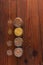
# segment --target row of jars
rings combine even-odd
[[[14,50],[14,55],[17,57],[21,57],[23,53],[23,49],[21,48],[23,43],[23,37],[21,37],[23,34],[23,26],[22,28],[23,24],[23,20],[20,18],[18,17],[14,20],[13,25],[15,27],[14,32],[15,37],[16,36],[14,40],[14,44],[16,47]],[[12,41],[10,39],[8,42],[7,40],[7,45],[8,47],[12,46]],[[12,51],[13,50],[7,50],[7,54],[8,56],[13,54]],[[12,30],[10,28],[8,31],[9,36],[10,35],[12,34]],[[8,20],[8,24],[12,24],[12,23],[11,19],[9,22]]]
[[[15,48],[14,51],[10,49],[7,50],[7,55],[10,56],[14,55],[15,56],[19,58],[20,57],[23,55],[23,49],[21,48]]]

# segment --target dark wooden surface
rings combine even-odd
[[[13,54],[13,56],[8,57],[6,54],[7,49],[9,49],[6,44],[6,42],[8,39],[12,39],[13,41],[14,36],[13,34],[10,38],[9,35],[7,33],[8,29],[9,25],[8,27],[9,13],[9,0],[0,0],[0,65],[43,65],[42,63],[43,61],[43,0],[10,0],[10,19],[14,20],[16,17],[21,17],[23,19],[24,25],[23,24],[24,32],[24,40],[23,47],[24,53],[22,57],[20,58],[16,58]],[[11,48],[13,51],[15,47],[13,43],[13,46]],[[13,29],[13,26],[10,27]]]

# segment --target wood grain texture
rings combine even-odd
[[[43,0],[10,0],[10,3],[9,0],[0,0],[0,64],[3,65],[41,65],[42,59],[43,45]],[[8,48],[6,44],[6,41],[9,39],[14,40],[14,38],[15,38],[13,34],[11,35],[13,36],[8,36],[7,32],[9,27],[8,22],[10,16],[10,19],[12,19],[12,21],[17,17],[21,17],[23,19],[24,25],[23,23],[24,36],[23,34],[24,38],[23,49],[24,52],[22,57],[21,58],[17,58],[13,55],[9,57],[6,55],[7,48],[8,49],[12,49],[12,51],[13,51],[15,47],[14,45],[14,43],[12,47]],[[14,28],[11,24],[12,31]],[[10,5],[10,9],[9,8],[9,3]],[[9,13],[9,9],[10,11]]]
[[[13,56],[8,57],[6,53],[8,49],[11,49],[7,47],[6,42],[10,39],[14,38],[13,37],[14,36],[9,37],[7,31],[8,33],[8,27],[9,29],[8,25],[8,21],[10,16],[10,19],[12,19],[12,20],[16,18],[16,0],[12,1],[14,0],[10,0],[10,2],[11,3],[9,3],[9,0],[8,0],[0,0],[0,15],[1,13],[0,18],[0,45],[1,43],[0,50],[0,55],[1,53],[0,58],[0,64],[3,65],[13,65],[11,64],[15,65],[14,64],[16,65],[17,63],[16,58]],[[12,50],[14,46],[12,46],[11,48]],[[10,4],[10,5],[10,9],[9,8],[9,4]],[[9,10],[10,10],[10,15],[9,14]],[[11,37],[12,37],[12,38],[11,38]]]
[[[42,0],[40,1],[41,0],[38,1],[39,5],[39,14],[40,26],[40,31],[41,43],[41,50],[42,54],[41,52],[42,59],[42,63],[43,61],[43,6],[42,8],[43,4],[43,1]]]

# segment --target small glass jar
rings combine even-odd
[[[21,36],[23,33],[23,29],[21,28],[15,28],[14,30],[14,34],[17,36]]]
[[[22,46],[23,42],[23,38],[17,37],[19,38],[15,38],[14,41],[14,45],[18,47],[21,46]]]
[[[15,48],[14,53],[15,56],[19,58],[20,57],[23,55],[23,49],[21,48]]]
[[[21,27],[23,24],[23,20],[19,17],[18,17],[14,20],[13,25],[16,27]]]

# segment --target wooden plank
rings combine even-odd
[[[39,8],[39,12],[40,24],[40,31],[41,35],[40,33],[41,37],[41,42],[40,45],[41,43],[41,48],[42,56],[41,54],[42,58],[42,64],[43,62],[43,0],[38,0]]]
[[[8,30],[9,26],[8,28],[8,22],[9,18],[9,16],[11,20],[14,20],[16,17],[16,0],[10,0],[10,3],[9,0],[0,0],[0,45],[1,43],[0,48],[0,55],[1,53],[0,58],[0,64],[3,65],[15,65],[13,64],[17,65],[16,59],[14,55],[13,55],[9,57],[8,57],[6,53],[9,48],[7,47],[6,43],[9,39],[8,32],[7,34]],[[14,49],[14,45],[10,48],[13,49]],[[9,6],[10,4],[10,8],[9,10]],[[10,15],[8,14],[10,13]],[[9,11],[10,9],[10,12]],[[13,36],[12,35],[12,37],[13,37]],[[11,37],[11,39],[12,39],[12,38]]]
[[[37,0],[27,0],[21,1],[23,0],[18,0],[17,3],[18,4],[17,7],[17,16],[21,17],[24,21],[24,36],[25,42],[23,43],[24,55],[21,59],[21,60],[18,60],[19,64],[18,62],[19,65],[22,64],[24,65],[25,64],[22,60],[24,60],[26,57],[28,61],[28,64],[27,65],[29,65],[29,64],[32,65],[33,62],[33,65],[38,65],[40,60],[41,60],[41,54],[40,49],[41,51],[40,45],[40,41],[41,43],[40,38],[40,34],[39,25],[39,21],[38,8]],[[34,52],[35,49],[38,53],[38,54],[34,59],[30,59],[29,56],[28,52],[29,46],[31,46]]]
[[[18,65],[26,65],[24,64],[29,65],[29,59],[27,51],[28,51],[28,46],[29,48],[28,43],[28,36],[27,35],[29,31],[28,28],[28,18],[30,18],[26,16],[28,15],[27,11],[30,11],[28,9],[29,5],[27,4],[27,0],[17,0],[17,17],[21,17],[22,18],[24,23],[23,27],[24,31],[24,36],[23,34],[24,38],[23,49],[24,53],[22,57],[19,59],[18,60]],[[29,2],[29,0],[28,0],[28,4]]]
[[[37,0],[30,0],[30,20],[32,27],[31,25],[32,34],[31,38],[32,36],[32,41],[33,49],[37,51],[38,51],[38,55],[36,57],[34,61],[34,65],[38,65],[40,60],[41,60],[41,54],[40,50],[41,52],[41,47],[40,43],[41,43],[40,37],[40,33],[39,20],[39,16],[38,11],[39,13],[38,9],[38,5]]]

